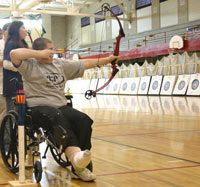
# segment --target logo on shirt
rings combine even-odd
[[[62,87],[64,82],[64,76],[57,73],[48,73],[50,72],[46,73],[46,77],[48,81],[47,82],[47,86],[53,87],[51,86],[56,87]]]

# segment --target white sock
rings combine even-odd
[[[91,152],[89,150],[81,151],[79,147],[70,146],[66,148],[65,153],[71,162],[74,168],[77,169],[77,168],[80,169],[84,168],[90,163],[91,157]]]

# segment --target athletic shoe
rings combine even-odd
[[[96,179],[96,175],[92,173],[89,169],[85,168],[84,169],[80,169],[72,170],[72,175],[73,173],[72,178],[78,179],[81,179],[83,181],[94,181]]]

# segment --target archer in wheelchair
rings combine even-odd
[[[82,76],[85,69],[93,68],[99,66],[110,63],[114,60],[118,60],[118,56],[112,56],[99,59],[87,59],[74,62],[67,61],[61,58],[53,59],[54,52],[52,41],[46,38],[38,38],[33,42],[32,47],[34,49],[21,48],[12,50],[10,54],[12,62],[18,70],[18,72],[22,75],[25,94],[26,95],[27,107],[25,120],[27,131],[31,138],[35,138],[33,132],[37,132],[39,130],[42,135],[41,138],[46,140],[55,159],[60,165],[65,167],[68,165],[68,161],[64,161],[61,156],[65,155],[66,159],[70,161],[72,168],[73,177],[85,181],[92,181],[96,179],[96,176],[92,173],[91,154],[91,140],[93,120],[87,115],[67,105],[68,101],[66,100],[64,90],[66,81]],[[17,125],[12,124],[16,124],[17,114],[10,112],[4,120],[10,121],[11,140],[15,142],[11,144],[12,150],[12,154],[10,153],[10,149],[4,154],[11,154],[5,158],[7,160],[11,157],[11,168],[15,170],[17,167],[16,161],[17,157]],[[36,167],[36,171],[40,170],[40,167]],[[29,147],[35,143],[28,145]]]

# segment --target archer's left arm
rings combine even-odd
[[[111,55],[111,56],[103,58],[95,59],[85,59],[84,61],[85,65],[85,69],[90,69],[96,67],[105,65],[110,63],[115,60],[117,61],[115,62],[116,64],[119,59],[119,56],[115,56]]]

